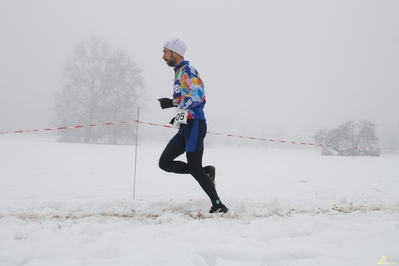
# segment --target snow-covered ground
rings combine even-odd
[[[28,137],[21,135],[0,135],[0,265],[52,266],[121,265],[205,266],[314,265],[374,265],[399,262],[399,155],[383,153],[380,157],[335,157],[321,156],[317,147],[312,150],[263,148],[214,145],[206,149],[203,163],[217,166],[217,188],[222,200],[231,210],[226,214],[209,215],[210,201],[191,176],[164,173],[156,164],[165,144],[141,143],[138,148],[136,186],[133,200],[135,146],[69,144]]]

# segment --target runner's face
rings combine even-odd
[[[174,54],[175,53],[170,50],[166,48],[164,48],[163,51],[163,57],[162,57],[168,65],[168,66],[172,67],[176,66],[176,59]]]

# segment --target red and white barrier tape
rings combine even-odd
[[[86,127],[107,126],[119,124],[134,123],[146,124],[146,125],[163,127],[168,128],[175,128],[174,126],[140,121],[138,119],[133,121],[110,122],[104,123],[98,123],[92,124],[85,126],[81,125],[71,126],[65,126],[53,128],[49,128],[28,130],[18,130],[7,132],[0,132],[0,135],[5,134],[11,134],[24,133],[44,131],[57,131],[69,129],[78,129]],[[278,143],[298,145],[304,145],[322,147],[332,147],[332,144],[317,144],[309,142],[301,142],[281,140],[270,139],[239,135],[218,133],[212,132],[207,132],[208,134],[212,134],[221,136],[234,137],[245,139],[265,141],[273,142]],[[365,149],[388,150],[396,150],[396,148],[382,148],[364,147],[364,146],[360,147]]]
[[[87,127],[104,126],[118,124],[125,124],[131,122],[137,122],[137,120],[133,121],[122,121],[118,123],[110,122],[98,124],[92,124],[85,126],[81,125],[71,126],[65,126],[53,128],[36,129],[28,130],[18,130],[7,132],[0,132],[0,136],[2,134],[9,134],[26,133],[44,131],[58,131],[68,129],[77,129]]]

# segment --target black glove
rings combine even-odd
[[[164,109],[174,107],[173,102],[173,100],[168,98],[161,98],[157,100],[161,103],[160,104],[162,109]]]
[[[175,117],[173,117],[169,123],[169,124],[174,125],[175,119]]]

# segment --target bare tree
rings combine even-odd
[[[356,123],[352,120],[348,120],[335,129],[328,130],[326,129],[320,130],[315,133],[314,138],[317,143],[329,145],[323,149],[322,154],[329,155],[333,153],[328,149],[330,148],[339,155],[346,156],[357,156],[362,155],[379,156],[379,151],[372,148],[372,145],[377,143],[378,139],[376,136],[375,131],[376,125],[366,120]]]
[[[316,142],[320,144],[329,145],[332,150],[339,152],[341,147],[343,146],[343,141],[344,141],[341,135],[339,127],[335,129],[330,129],[332,130],[325,129],[319,130],[315,133],[314,138]],[[327,147],[325,149],[324,147],[322,154],[328,155],[332,154],[331,153]]]
[[[92,38],[76,45],[72,54],[65,62],[64,71],[64,79],[62,87],[55,95],[55,122],[59,125],[88,125],[83,129],[62,131],[62,140],[71,142],[106,143],[131,142],[134,138],[133,124],[117,124],[110,127],[93,127],[87,126],[94,123],[117,122],[131,119],[143,101],[142,97],[144,85],[140,70],[132,61],[127,53],[122,50],[113,51],[107,42],[99,38]]]
[[[144,102],[142,94],[142,89],[144,86],[141,76],[141,71],[131,60],[125,51],[121,50],[118,50],[109,57],[107,67],[104,76],[103,84],[107,88],[105,91],[101,109],[102,115],[106,121],[121,121],[127,119],[131,119],[137,111],[137,107]],[[133,125],[129,124],[130,125],[114,125],[108,135],[109,141],[112,143],[116,144],[119,139],[127,140],[132,137]]]

